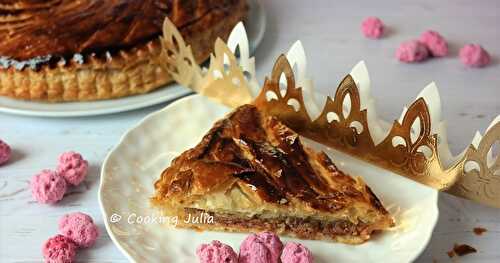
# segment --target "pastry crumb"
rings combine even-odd
[[[451,258],[455,256],[456,255],[460,257],[465,255],[473,253],[477,253],[477,250],[473,247],[469,245],[465,244],[454,244],[453,249],[447,252],[448,256]]]
[[[487,229],[482,227],[477,227],[473,228],[473,230],[474,234],[478,235],[482,235],[483,233],[487,232]]]

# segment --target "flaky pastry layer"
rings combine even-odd
[[[135,46],[131,48],[117,51],[111,55],[107,53],[96,55],[84,55],[82,61],[68,60],[64,63],[46,63],[35,69],[27,67],[21,70],[11,67],[0,69],[0,96],[5,96],[17,99],[50,102],[84,101],[110,99],[146,93],[161,87],[173,81],[168,73],[161,67],[157,58],[161,51],[160,40],[157,38]],[[209,57],[216,39],[220,37],[225,40],[234,26],[245,17],[247,10],[246,1],[240,1],[228,15],[221,19],[211,15],[203,16],[191,24],[184,26],[180,31],[187,43],[191,45],[195,59],[199,64]]]
[[[369,239],[372,232],[389,228],[393,225],[393,220],[382,204],[368,186],[359,178],[353,178],[339,170],[325,153],[315,151],[303,145],[300,136],[273,117],[263,115],[254,105],[243,105],[215,124],[198,145],[175,158],[170,167],[163,172],[160,179],[155,183],[156,193],[151,202],[168,215],[190,216],[186,211],[203,211],[219,218],[217,224],[206,224],[199,226],[185,226],[200,229],[217,229],[226,228],[232,231],[251,231],[265,225],[270,230],[303,238],[333,240],[351,243],[357,243]],[[346,233],[321,232],[313,227],[320,225],[332,229],[346,225],[356,230]],[[345,240],[339,236],[356,236],[353,241]],[[311,229],[299,233],[297,229]]]

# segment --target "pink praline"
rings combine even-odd
[[[0,140],[0,165],[4,164],[5,163],[10,159],[11,155],[11,150],[10,146],[6,143],[4,141]]]
[[[60,175],[53,171],[49,170],[42,170],[41,172],[32,177],[30,184],[31,189],[33,198],[40,203],[54,204],[62,199],[67,189],[67,184],[65,180]]]
[[[219,241],[215,240],[208,244],[203,244],[198,247],[196,253],[198,257],[200,263],[238,263],[237,255],[232,248],[228,245],[222,243]]]
[[[290,242],[285,245],[281,257],[281,262],[284,263],[310,263],[314,262],[314,259],[312,254],[310,250],[306,247],[301,244],[292,242]]]
[[[412,40],[401,43],[396,52],[396,57],[399,61],[408,63],[419,62],[424,60],[428,58],[429,54],[427,49],[426,46],[417,40]]]
[[[46,263],[71,263],[75,261],[76,252],[77,248],[75,244],[71,240],[66,237],[62,235],[57,235],[50,238],[43,244],[42,249],[42,253]]]
[[[435,31],[431,30],[430,30],[423,32],[419,39],[419,41],[425,45],[433,57],[442,57],[447,55],[448,53],[448,44],[444,37],[439,33]]]
[[[362,22],[361,26],[361,30],[364,36],[368,38],[375,39],[381,38],[383,36],[385,29],[385,27],[382,21],[382,20],[377,17],[366,17]]]
[[[87,174],[88,170],[88,162],[84,159],[83,159],[82,155],[73,151],[62,153],[59,158],[59,163],[57,167],[58,173],[65,178],[68,183],[74,186],[79,185],[85,178]]]
[[[279,263],[279,260],[283,246],[282,242],[277,235],[271,232],[266,231],[256,234],[251,234],[244,240],[240,246],[239,259],[239,263]]]
[[[489,53],[479,45],[477,44],[468,44],[461,48],[459,54],[460,59],[464,65],[471,67],[483,67],[489,64],[491,60]]]
[[[97,239],[99,235],[99,231],[98,227],[94,223],[93,219],[89,215],[79,212],[67,214],[60,218],[59,223],[59,229],[60,233],[67,237],[80,247],[88,248],[94,244]]]

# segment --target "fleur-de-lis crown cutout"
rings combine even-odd
[[[495,119],[482,137],[478,132],[469,147],[458,157],[453,157],[448,146],[446,134],[446,127],[441,119],[440,97],[436,85],[432,83],[423,89],[416,99],[403,112],[399,119],[390,124],[377,117],[374,101],[370,94],[370,80],[364,62],[359,62],[338,86],[333,98],[322,96],[313,91],[312,79],[307,77],[305,52],[300,42],[296,42],[286,55],[279,56],[271,73],[261,88],[255,77],[255,65],[254,58],[250,56],[248,40],[243,24],[239,23],[230,34],[227,44],[218,38],[215,44],[208,68],[202,68],[194,62],[192,51],[173,24],[166,18],[163,29],[162,52],[158,58],[162,65],[178,83],[221,103],[230,107],[236,107],[243,104],[252,103],[262,111],[277,118],[301,135],[308,138],[441,191],[446,192],[487,205],[500,208],[500,161],[499,154],[494,154],[496,144],[500,147],[500,115]]]

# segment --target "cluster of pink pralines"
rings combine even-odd
[[[293,242],[288,242],[285,246],[277,235],[271,232],[262,232],[257,234],[251,234],[244,240],[240,246],[239,255],[228,245],[215,240],[208,244],[202,244],[197,249],[197,255],[200,263],[281,263],[310,263],[314,262],[313,256],[311,252],[308,248],[301,244]]]
[[[60,233],[52,237],[45,241],[42,247],[42,253],[46,263],[71,263],[75,261],[76,253],[79,248],[89,248],[95,243],[99,235],[99,230],[97,226],[89,215],[79,212],[64,215],[59,221],[58,227]]]
[[[428,30],[421,34],[421,36],[417,39],[406,41],[400,44],[396,51],[396,57],[400,62],[411,63],[420,62],[432,57],[443,57],[448,55],[448,43],[444,37],[439,33],[432,30]],[[489,64],[491,60],[489,53],[478,44],[467,44],[460,49],[459,54],[460,59],[464,65],[471,67],[483,67]],[[368,38],[375,39],[381,38],[386,30],[383,21],[376,17],[369,17],[364,19],[361,25],[361,29],[364,36]]]
[[[30,184],[33,198],[40,203],[53,204],[61,200],[64,196],[69,186],[78,186],[86,177],[88,170],[88,162],[78,153],[71,151],[70,152],[66,152],[60,155],[58,164],[55,170],[45,169],[32,177]]]

